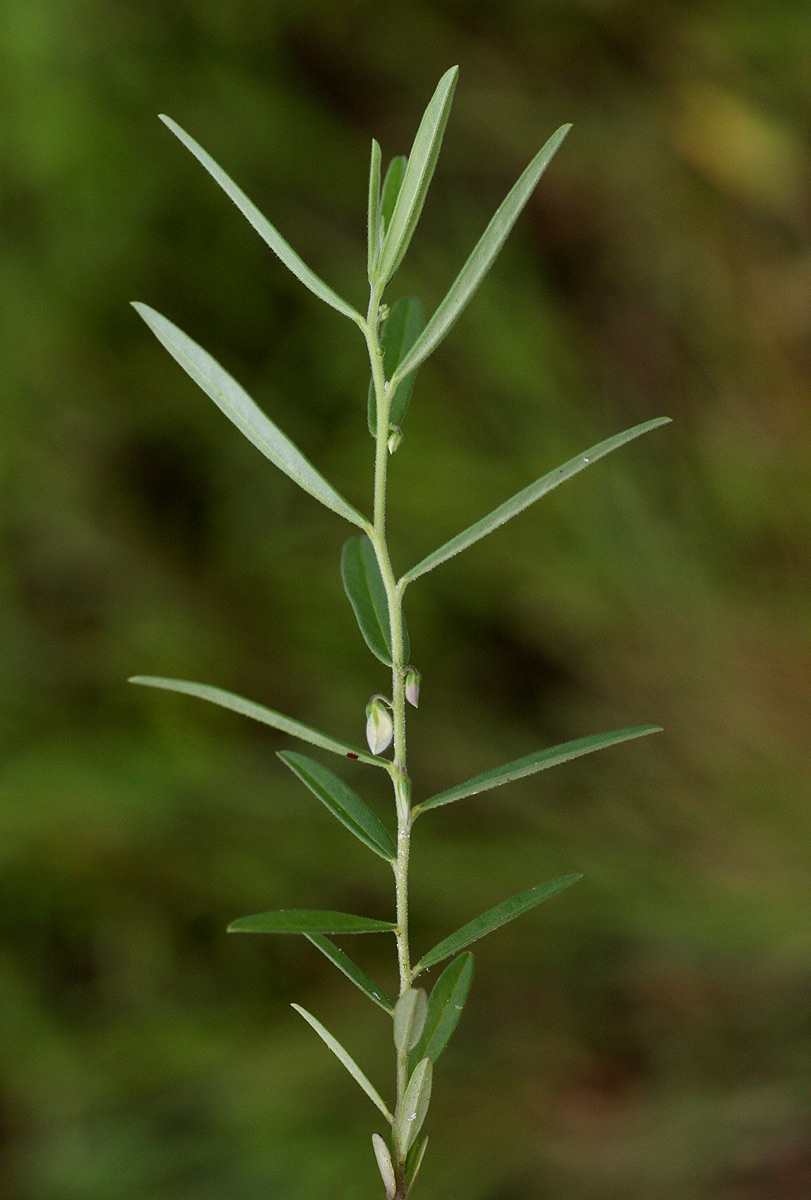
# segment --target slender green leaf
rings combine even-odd
[[[662,417],[645,422],[601,442],[544,475],[501,505],[489,514],[430,554],[404,575],[401,582],[406,584],[429,572],[499,527],[543,496],[599,459],[628,442],[654,429],[669,423],[672,418]]]
[[[335,1055],[365,1093],[381,1112],[389,1123],[393,1125],[394,1119],[388,1108],[375,1088],[355,1061],[338,1041],[325,1028],[318,1020],[302,1007],[295,1003],[291,1006],[305,1019]]]
[[[342,951],[323,935],[318,933],[305,935],[310,942],[318,949],[350,980],[376,1004],[389,1014],[393,1014],[394,1004],[378,985]]]
[[[342,497],[305,458],[296,447],[262,411],[238,383],[209,354],[171,322],[146,305],[135,302],[133,306],[166,349],[218,407],[265,456],[302,488],[331,509],[355,525],[366,529],[366,519]]]
[[[381,331],[381,342],[384,372],[387,378],[391,378],[398,364],[419,336],[425,325],[424,311],[420,299],[413,297],[402,297],[394,303]],[[389,424],[399,426],[404,419],[413,389],[416,371],[401,380],[391,398],[389,410]],[[374,382],[370,380],[368,398],[368,422],[371,435],[376,436],[376,400]]]
[[[477,917],[438,944],[422,958],[414,969],[414,976],[465,948],[470,944],[555,895],[581,878],[581,874],[571,874],[536,886],[501,903]]]
[[[447,1044],[458,1023],[471,986],[474,966],[474,955],[468,951],[456,957],[446,968],[440,976],[431,992],[428,1002],[428,1011],[422,1034],[412,1053],[413,1065],[427,1055],[434,1063]]]
[[[380,248],[380,213],[381,191],[381,150],[377,141],[373,139],[370,166],[367,221],[368,261],[368,274],[369,282],[373,284],[375,267]]]
[[[228,932],[301,934],[324,934],[343,935],[393,931],[397,927],[392,923],[341,912],[318,910],[285,909],[262,913],[232,921],[227,928]]]
[[[446,295],[429,321],[422,335],[404,358],[394,378],[403,377],[428,357],[446,336],[476,291],[495,259],[546,168],[571,127],[566,125],[556,131],[545,144],[520,177],[496,212]]]
[[[404,154],[392,159],[387,169],[383,182],[380,209],[380,237],[381,241],[389,227],[394,209],[406,171],[408,160]]]
[[[388,599],[373,546],[367,535],[350,539],[344,545],[341,558],[341,573],[344,588],[352,606],[361,632],[368,647],[377,658],[388,666],[392,666],[392,655]],[[409,658],[410,650],[407,630],[403,622],[403,652],[405,662]]]
[[[410,1078],[397,1119],[397,1137],[401,1155],[406,1155],[417,1137],[424,1121],[430,1102],[433,1064],[429,1058],[423,1058],[415,1069]]]
[[[405,1175],[406,1191],[410,1194],[423,1161],[428,1142],[428,1134],[415,1140],[408,1153],[405,1166]]]
[[[373,1148],[388,1200],[395,1200],[396,1188],[396,1180],[390,1150],[381,1136],[375,1132],[372,1136]]]
[[[388,861],[394,861],[397,855],[396,846],[388,830],[358,795],[333,772],[318,762],[304,755],[288,751],[279,751],[278,756],[341,823],[373,852]]]
[[[388,283],[396,271],[405,254],[420,216],[428,188],[432,179],[449,114],[458,75],[458,67],[453,67],[443,75],[425,112],[414,141],[382,248],[376,275],[377,281],[383,284]]]
[[[647,725],[591,735],[532,753],[520,759],[483,773],[427,799],[412,810],[415,816],[422,811],[441,806],[491,789],[534,773],[616,744],[653,733],[662,731],[661,726]]]
[[[287,242],[233,181],[196,141],[169,117],[161,114],[160,119],[194,156],[221,187],[267,244],[291,272],[317,297],[362,327],[364,323],[362,316],[336,293],[309,268]]]
[[[131,683],[188,695],[205,700],[260,722],[292,736],[345,758],[356,759],[367,764],[388,769],[390,765],[388,760],[370,754],[365,750],[329,736],[273,710],[229,692],[213,686],[168,678],[147,676],[136,676],[129,679]]]
[[[419,1040],[428,1014],[428,995],[422,988],[409,988],[399,998],[395,1006],[393,1017],[393,1032],[395,1048],[400,1052],[412,1050]]]

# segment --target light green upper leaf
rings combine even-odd
[[[331,509],[355,525],[365,529],[367,523],[364,517],[355,509],[321,476],[296,447],[261,410],[246,392],[209,354],[171,322],[148,306],[137,302],[133,306],[167,350],[217,406],[264,455],[302,488]]]
[[[175,679],[147,676],[136,676],[129,679],[131,683],[184,694],[205,700],[260,722],[292,736],[345,758],[356,759],[370,765],[381,767],[388,770],[390,763],[385,759],[372,755],[368,751],[331,737],[273,710],[217,687]]]
[[[409,988],[399,998],[395,1006],[393,1017],[393,1031],[395,1047],[399,1052],[412,1050],[419,1040],[423,1030],[428,1013],[428,995],[422,988]]]
[[[393,158],[389,164],[383,181],[380,208],[380,234],[381,242],[389,226],[394,209],[405,174],[408,161],[407,156],[401,155]]]
[[[497,905],[473,920],[439,943],[418,962],[413,972],[414,976],[454,954],[518,916],[530,910],[580,879],[581,874],[571,874],[536,886]]]
[[[237,919],[228,924],[227,932],[296,934],[324,934],[343,935],[393,931],[397,926],[391,923],[337,911],[288,909],[272,911]]]
[[[397,1118],[397,1136],[401,1155],[406,1155],[418,1135],[424,1121],[430,1102],[433,1064],[429,1058],[423,1058],[415,1069],[410,1078]]]
[[[449,114],[458,75],[458,67],[453,67],[443,75],[425,112],[409,155],[406,170],[386,233],[377,268],[376,278],[379,283],[386,285],[395,273],[405,254],[420,216],[436,164]]]
[[[310,942],[318,949],[348,978],[375,1003],[389,1014],[393,1014],[394,1004],[376,983],[341,950],[324,935],[317,933],[304,934]]]
[[[375,267],[380,248],[380,213],[381,191],[381,149],[377,141],[373,139],[370,166],[367,219],[367,246],[368,274],[369,282],[373,284]]]
[[[387,666],[392,666],[392,655],[388,599],[373,546],[367,535],[350,539],[344,545],[341,558],[341,572],[344,589],[350,601],[363,637],[372,653]],[[408,661],[410,649],[407,631],[403,621],[403,647],[404,661]]]
[[[372,1133],[373,1148],[378,1166],[385,1189],[387,1200],[395,1200],[397,1187],[395,1174],[392,1161],[391,1153],[383,1138],[378,1133]]]
[[[414,297],[402,297],[395,302],[382,328],[380,341],[383,352],[383,366],[386,377],[390,378],[401,360],[419,336],[425,325],[424,311],[421,301]],[[416,370],[400,381],[390,401],[389,410],[389,425],[400,426],[404,418],[414,386]],[[376,400],[374,381],[370,380],[368,398],[368,422],[371,435],[376,436]]]
[[[538,153],[520,177],[495,214],[447,294],[434,313],[421,336],[403,360],[394,378],[402,378],[427,358],[445,337],[477,289],[489,269],[543,173],[571,126],[566,125],[557,130]]]
[[[271,249],[296,277],[317,297],[352,320],[362,328],[364,324],[362,316],[336,293],[309,268],[287,242],[233,181],[196,141],[169,117],[161,114],[160,119],[194,156],[217,182]]]
[[[413,815],[477,794],[592,752],[649,734],[662,731],[661,726],[647,725],[640,727],[632,727],[585,737],[532,753],[520,759],[483,773],[427,799],[413,809]]]
[[[354,791],[329,769],[305,755],[288,751],[279,751],[278,756],[341,823],[372,851],[387,861],[394,861],[397,855],[396,846],[389,832],[377,817]]]
[[[428,1012],[421,1036],[412,1053],[412,1065],[427,1055],[434,1063],[447,1044],[459,1021],[472,981],[474,965],[474,958],[472,952],[465,952],[454,959],[445,969],[432,989],[428,1002]]]
[[[315,1017],[302,1007],[294,1003],[292,1007],[309,1023],[380,1111],[392,1126],[394,1122],[394,1118],[377,1091],[355,1061],[340,1043],[326,1029]]]
[[[406,584],[429,572],[499,527],[543,496],[599,459],[628,442],[652,430],[670,422],[671,418],[663,417],[645,422],[601,442],[544,475],[501,505],[489,514],[430,554],[405,574],[400,582]]]

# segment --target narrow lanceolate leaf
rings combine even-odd
[[[419,1172],[427,1148],[428,1140],[428,1135],[423,1136],[414,1141],[408,1153],[405,1168],[405,1180],[407,1192],[410,1192]]]
[[[343,935],[393,931],[397,927],[392,923],[336,911],[288,909],[272,911],[234,920],[227,928],[228,932],[301,934],[324,934]]]
[[[408,159],[404,154],[391,159],[383,181],[380,209],[380,234],[381,244],[390,223],[397,199],[405,175]]]
[[[438,979],[429,997],[427,1016],[420,1039],[414,1048],[412,1056],[413,1064],[426,1056],[435,1062],[447,1044],[459,1021],[472,982],[474,963],[473,954],[469,951],[460,955],[449,964]]]
[[[377,1162],[388,1200],[395,1200],[396,1188],[396,1180],[390,1151],[383,1138],[375,1132],[372,1136],[373,1147]]]
[[[342,951],[323,934],[305,934],[310,942],[317,948],[349,979],[376,1004],[389,1014],[393,1013],[394,1005],[385,992]]]
[[[423,1058],[415,1069],[410,1078],[397,1119],[397,1137],[401,1156],[406,1155],[417,1137],[424,1121],[430,1101],[432,1077],[432,1064],[430,1058]]]
[[[599,459],[628,442],[654,429],[670,423],[671,418],[663,417],[645,422],[601,442],[544,475],[470,527],[430,554],[404,575],[401,582],[409,583],[427,573],[501,526],[539,499]]]
[[[265,456],[302,488],[331,509],[355,525],[365,528],[367,523],[364,517],[346,501],[318,472],[287,437],[262,411],[247,393],[220,365],[216,360],[171,322],[148,306],[137,302],[133,306],[166,349],[218,407]]]
[[[383,352],[383,367],[386,378],[391,378],[399,363],[420,335],[425,325],[424,311],[420,299],[413,297],[402,297],[395,302],[383,326],[380,339]],[[413,389],[416,370],[400,381],[391,399],[389,410],[389,425],[400,426],[405,416]],[[373,380],[370,380],[368,400],[368,422],[371,435],[376,436],[376,398]]]
[[[458,67],[453,67],[443,75],[425,112],[409,155],[406,170],[386,233],[375,277],[379,283],[386,284],[393,276],[405,254],[418,221],[435,168],[458,76]]]
[[[479,916],[439,943],[420,960],[414,969],[414,975],[434,965],[465,948],[470,944],[555,895],[581,878],[581,874],[571,874],[536,886],[501,903]]]
[[[403,377],[426,359],[446,336],[483,280],[542,175],[570,128],[565,124],[552,135],[525,170],[498,209],[446,295],[432,316],[422,335],[402,361],[395,378]]]
[[[381,190],[381,150],[377,141],[373,139],[370,166],[367,219],[367,240],[368,276],[370,284],[374,282],[374,274],[376,263],[380,248],[380,212]]]
[[[479,793],[607,747],[650,734],[663,731],[660,726],[648,725],[622,729],[577,739],[533,753],[505,765],[481,774],[429,798],[413,809],[414,816],[422,811],[444,805]]]
[[[129,679],[131,683],[188,695],[205,700],[260,722],[282,732],[340,756],[387,769],[390,765],[387,760],[370,754],[365,750],[332,737],[266,707],[237,695],[213,686],[168,678],[147,676],[136,676]]]
[[[409,988],[399,998],[395,1006],[393,1024],[394,1045],[399,1052],[412,1050],[419,1040],[423,1030],[428,1013],[428,995],[422,988]]]
[[[278,756],[341,823],[365,845],[375,853],[388,861],[394,861],[397,855],[396,846],[389,832],[373,812],[355,792],[328,768],[304,755],[288,751],[279,751]]]
[[[363,325],[363,317],[336,293],[308,267],[287,242],[226,173],[191,136],[169,117],[161,114],[160,119],[194,156],[216,181],[280,260],[317,297],[358,324]]]
[[[344,589],[350,601],[363,637],[372,653],[387,666],[392,666],[392,655],[388,599],[373,546],[367,535],[350,539],[344,545],[341,558],[341,572]],[[403,622],[403,649],[404,661],[408,660],[410,653],[407,631]]]
[[[305,1019],[335,1055],[361,1088],[381,1112],[389,1123],[393,1125],[394,1119],[392,1115],[377,1091],[355,1061],[344,1048],[325,1028],[318,1020],[302,1007],[294,1003],[292,1007]]]

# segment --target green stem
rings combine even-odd
[[[408,929],[408,874],[411,828],[410,784],[406,763],[406,718],[404,646],[402,596],[392,568],[386,537],[386,517],[389,415],[393,393],[387,386],[378,331],[381,293],[373,287],[364,332],[370,359],[376,406],[376,434],[374,496],[374,521],[367,531],[374,548],[388,599],[392,656],[392,697],[394,757],[390,773],[393,781],[398,824],[397,857],[393,864],[396,900],[396,936],[401,996],[411,985],[412,981]],[[407,1067],[408,1054],[406,1050],[397,1055],[397,1114],[400,1109],[408,1082]],[[406,1193],[402,1183],[404,1159],[400,1152],[395,1132],[395,1166],[403,1197]]]

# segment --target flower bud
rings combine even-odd
[[[387,702],[384,697],[377,695],[372,697],[366,709],[367,722],[366,727],[367,742],[372,753],[376,755],[382,753],[391,743],[393,735],[393,724],[390,710]]]
[[[416,708],[418,704],[421,680],[421,675],[414,666],[407,666],[405,674],[405,695],[408,702]]]
[[[399,426],[391,426],[389,432],[387,444],[389,454],[393,455],[400,445],[403,439],[403,435]]]

